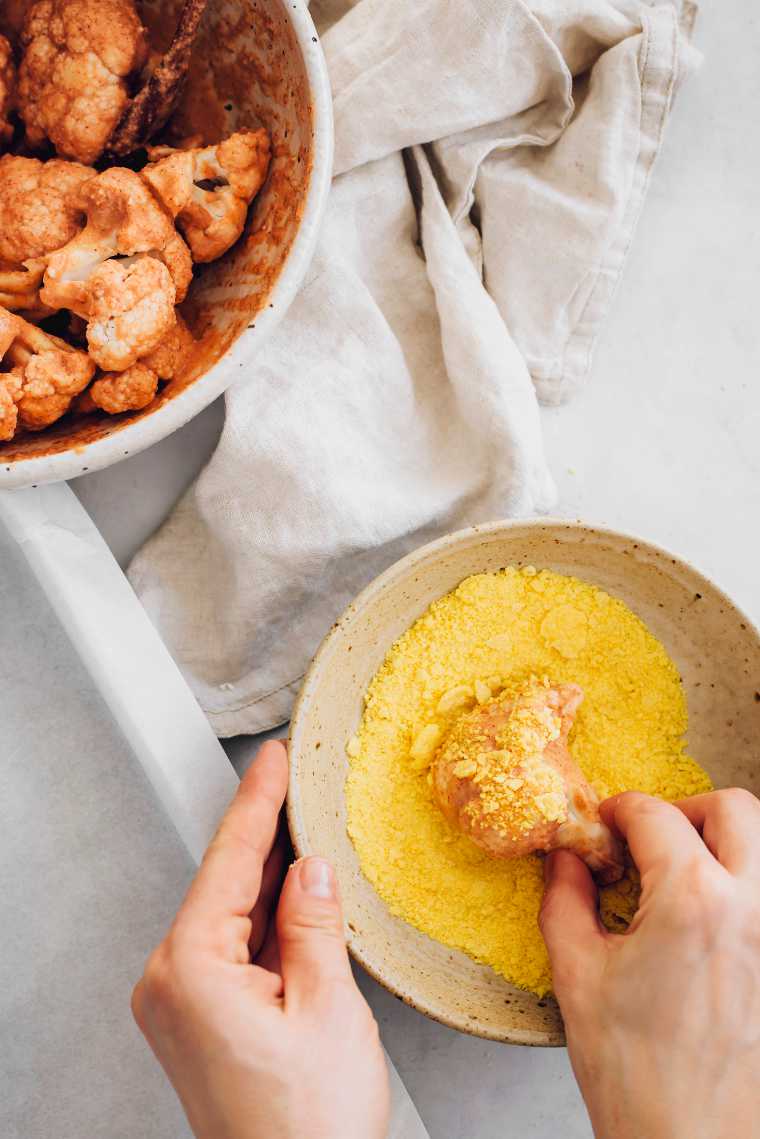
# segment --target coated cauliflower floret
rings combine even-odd
[[[4,309],[0,309],[0,351],[5,361],[11,365],[10,372],[0,375],[3,391],[0,414],[4,439],[11,439],[18,426],[34,431],[43,429],[57,420],[69,409],[72,399],[86,388],[95,373],[95,365],[84,352],[75,349],[59,338],[51,335]],[[13,401],[16,411],[16,422],[9,408],[9,399]]]
[[[64,247],[50,255],[41,296],[42,302],[53,308],[68,308],[86,320],[89,316],[92,273],[110,258],[144,253],[165,264],[169,272],[178,303],[185,297],[192,275],[192,262],[189,250],[175,228],[172,219],[141,176],[128,168],[112,167],[75,189],[67,200],[71,208],[81,210],[87,217],[86,227]]]
[[[77,163],[54,159],[44,163],[37,159],[5,154],[0,160],[0,305],[15,311],[25,311],[28,316],[41,317],[55,310],[40,303],[39,292],[45,268],[45,256],[69,242],[81,229],[84,223],[84,212],[70,203],[69,198],[81,185],[95,175],[95,170]]]
[[[496,858],[520,858],[535,852],[569,849],[586,862],[601,884],[618,881],[625,871],[621,844],[600,818],[598,796],[585,779],[569,749],[568,738],[584,694],[576,683],[554,685],[534,678],[513,695],[494,698],[456,717],[432,761],[432,790],[437,803],[451,824]]]
[[[87,339],[90,356],[104,371],[122,371],[132,366],[137,360],[157,347],[164,336],[172,330],[175,322],[175,291],[169,272],[163,263],[149,256],[106,261],[90,277],[90,297]]]
[[[142,174],[173,215],[186,239],[196,262],[211,262],[228,250],[243,232],[249,205],[265,180],[269,164],[271,148],[268,132],[263,128],[256,130],[241,130],[215,146],[178,151],[167,147],[148,148],[150,162]]]
[[[141,362],[154,371],[161,380],[170,380],[181,371],[188,358],[194,344],[192,335],[186,323],[178,311],[175,325],[154,350],[141,358]]]
[[[118,414],[132,410],[139,410],[147,406],[155,397],[158,386],[158,375],[143,363],[139,362],[122,372],[106,373],[95,381],[88,392],[93,404],[110,414]]]
[[[0,144],[9,142],[13,134],[13,128],[9,120],[9,116],[14,104],[16,74],[11,45],[5,36],[0,35]]]
[[[45,162],[33,158],[5,155],[0,160],[0,261],[19,266],[28,260],[42,257],[71,241],[83,227],[85,219],[84,211],[71,201],[80,187],[95,175],[95,171],[78,163],[55,159]]]
[[[102,374],[76,401],[75,410],[86,415],[100,409],[110,414],[117,414],[131,410],[138,410],[148,405],[155,396],[160,380],[169,380],[180,372],[188,357],[194,343],[192,335],[181,315],[177,312],[175,325],[161,340],[158,346],[125,371]]]
[[[147,57],[147,35],[138,17],[132,0],[100,0],[95,4],[88,0],[38,0],[28,10],[21,35],[23,54],[18,76],[17,103],[30,145],[39,146],[48,138],[59,155],[88,164],[95,162],[102,153],[128,102],[127,77],[141,68]]]
[[[25,312],[28,317],[41,318],[52,313],[41,303],[39,297],[39,290],[42,282],[45,266],[43,261],[30,260],[24,268],[14,268],[6,269],[0,266],[0,306],[15,312]]]

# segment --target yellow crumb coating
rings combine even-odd
[[[544,996],[551,986],[549,963],[537,922],[543,887],[541,861],[537,856],[499,861],[451,828],[432,798],[428,766],[462,711],[499,694],[516,694],[535,677],[548,677],[552,684],[578,683],[586,694],[570,736],[570,751],[601,799],[630,788],[671,800],[711,789],[709,777],[683,750],[688,714],[679,675],[663,646],[625,604],[589,583],[550,571],[510,567],[497,573],[472,576],[434,604],[392,647],[368,689],[358,735],[346,743],[350,766],[346,787],[349,828],[363,871],[391,911],[442,943],[462,950],[518,985]],[[611,929],[624,930],[636,909],[639,891],[636,871],[630,868],[624,880],[602,891],[602,916]]]
[[[479,712],[465,713],[455,720],[438,750],[437,762],[451,765],[452,774],[457,778],[472,779],[479,793],[464,806],[464,812],[476,825],[485,824],[503,838],[509,835],[525,835],[548,822],[563,822],[569,817],[564,782],[558,770],[543,760],[546,747],[560,736],[561,718],[551,707],[535,704],[549,684],[533,680],[514,700],[504,691],[491,705],[503,704],[512,706],[506,723],[496,734],[497,749],[488,744],[494,728],[482,725]]]

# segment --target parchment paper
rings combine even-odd
[[[117,852],[136,820],[122,817],[141,782],[130,754],[137,757],[157,799],[197,864],[237,784],[237,776],[179,672],[86,512],[67,486],[57,485],[0,494],[0,518],[17,542],[124,736],[120,739],[102,705],[97,705],[97,726],[78,739],[79,755],[71,753],[79,715],[78,701],[66,699],[53,712],[33,721],[37,747],[19,790],[12,755],[4,801],[13,832],[8,836],[15,859],[3,859],[5,896],[18,894],[19,911],[27,917],[12,929],[21,972],[29,978],[17,989],[14,972],[6,981],[11,1024],[20,1015],[25,1027],[26,1051],[19,1049],[15,1031],[2,1049],[16,1078],[12,1097],[3,1097],[11,1114],[3,1136],[81,1135],[148,1139],[143,1116],[107,1120],[69,1131],[59,1116],[60,1102],[45,1104],[35,1097],[35,1085],[45,1082],[36,1053],[41,1040],[47,1041],[46,1003],[40,990],[38,953],[47,964],[51,948],[48,921],[39,922],[50,889],[55,890],[49,904],[61,910],[52,941],[65,947],[69,978],[61,977],[52,953],[48,973],[51,989],[67,982],[63,1007],[71,1011],[71,996],[88,1024],[98,1013],[98,993],[105,984],[111,997],[113,977],[126,964],[122,946],[135,932],[134,916],[128,924],[112,913],[106,922],[89,920],[111,910],[114,899],[114,873],[120,882],[116,894],[131,913],[145,901],[146,876],[152,876],[167,923],[180,895],[175,891],[161,892],[164,850],[155,850],[156,803],[152,802],[130,852],[130,861],[143,862],[140,875],[125,877],[111,847],[114,839]],[[86,1079],[101,1090],[116,1043],[135,1034],[128,1013],[129,988],[139,974],[138,966],[119,990],[120,1002],[109,1004],[103,1044],[91,1058]],[[399,1077],[389,1060],[394,1105],[390,1139],[423,1139],[428,1135]],[[77,1065],[77,1018],[73,1015],[68,1025],[73,1039],[61,1058],[76,1074],[64,1084],[72,1119],[82,1119],[82,1106],[71,1094],[84,1075]],[[80,949],[95,939],[101,948],[82,975]],[[32,833],[22,823],[29,797],[36,807]],[[13,580],[3,566],[4,593],[12,606]],[[117,1085],[128,1073],[120,1062],[110,1075]],[[140,1111],[150,1116],[156,1106],[139,1094]],[[111,739],[102,756],[97,745],[98,733],[110,734]],[[143,957],[156,937],[138,937]],[[55,773],[60,771],[63,794],[59,804],[55,791]],[[39,630],[40,606],[29,615],[32,626]],[[78,663],[65,676],[82,678]],[[28,1091],[16,1094],[19,1077]],[[187,1134],[180,1124],[170,1134]],[[41,607],[50,630],[49,609]],[[29,1127],[29,1109],[38,1122]],[[61,645],[58,628],[50,634]],[[31,891],[28,877],[37,868]],[[23,810],[13,812],[14,798]],[[38,900],[30,911],[29,896]],[[3,562],[11,561],[7,546]],[[107,764],[116,753],[119,763]]]

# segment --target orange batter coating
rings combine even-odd
[[[128,76],[140,70],[147,58],[147,36],[132,0],[36,0],[26,14],[21,39],[23,53],[18,75],[17,102],[29,145],[36,148],[49,139],[59,155],[89,165],[99,158],[128,101]]]
[[[92,168],[73,162],[55,159],[44,162],[34,158],[6,154],[0,160],[0,260],[17,267],[29,259],[41,258],[67,244],[82,230],[85,221],[84,212],[69,200],[85,182],[94,177],[96,172]]]
[[[93,409],[98,407],[110,414],[118,414],[131,410],[139,410],[151,403],[156,394],[158,386],[158,375],[141,361],[123,371],[102,374],[87,391]]]
[[[185,298],[192,276],[192,263],[189,249],[176,231],[172,219],[139,174],[127,168],[113,167],[84,182],[68,195],[66,204],[86,216],[86,226],[64,245],[48,257],[42,301],[51,307],[66,307],[86,319],[90,316],[91,278],[102,264],[112,258],[146,254],[167,267],[172,284],[171,303],[180,302]]]
[[[0,356],[7,371],[0,371],[0,440],[5,441],[13,438],[19,426],[32,431],[42,430],[63,416],[69,408],[73,399],[87,387],[95,372],[95,366],[86,353],[76,350],[63,340],[46,332],[5,309],[0,307]]]
[[[260,128],[239,130],[215,146],[177,150],[167,147],[147,148],[151,161],[141,173],[177,222],[192,252],[193,260],[198,263],[214,261],[229,249],[243,233],[249,206],[265,181],[270,161],[271,145],[267,130]]]
[[[572,850],[586,862],[600,883],[616,882],[624,872],[622,847],[599,817],[598,798],[577,767],[568,749],[568,736],[584,693],[575,683],[550,686],[548,681],[532,681],[515,698],[499,697],[457,717],[434,757],[431,770],[434,796],[449,821],[490,854],[503,858],[518,858],[534,852],[547,852],[561,848]]]

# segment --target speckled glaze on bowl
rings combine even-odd
[[[199,342],[185,373],[171,381],[146,410],[126,415],[68,415],[44,432],[23,434],[0,446],[0,488],[28,486],[69,478],[110,465],[159,441],[198,414],[251,366],[264,339],[282,317],[305,274],[315,246],[331,180],[333,147],[331,92],[324,57],[305,0],[214,0],[206,10],[177,117],[183,134],[200,133],[209,144],[240,127],[266,126],[272,138],[273,157],[268,178],[250,213],[243,238],[216,263],[198,268],[182,310]],[[155,47],[167,46],[181,0],[144,0],[141,10]]]
[[[689,751],[708,771],[717,786],[742,785],[760,794],[760,634],[725,594],[688,564],[647,542],[618,533],[561,521],[544,520],[528,522],[499,522],[456,533],[415,551],[380,576],[352,603],[324,641],[308,673],[292,720],[290,739],[291,765],[288,811],[291,832],[298,855],[318,853],[334,860],[344,901],[349,948],[357,961],[385,987],[418,1010],[456,1029],[495,1040],[525,1045],[563,1045],[563,1025],[555,1002],[521,991],[472,959],[433,940],[392,915],[361,872],[356,852],[346,832],[344,785],[348,767],[344,747],[360,722],[363,693],[390,646],[432,602],[452,589],[468,575],[512,565],[532,565],[583,578],[622,599],[664,644],[680,671],[689,703]]]

